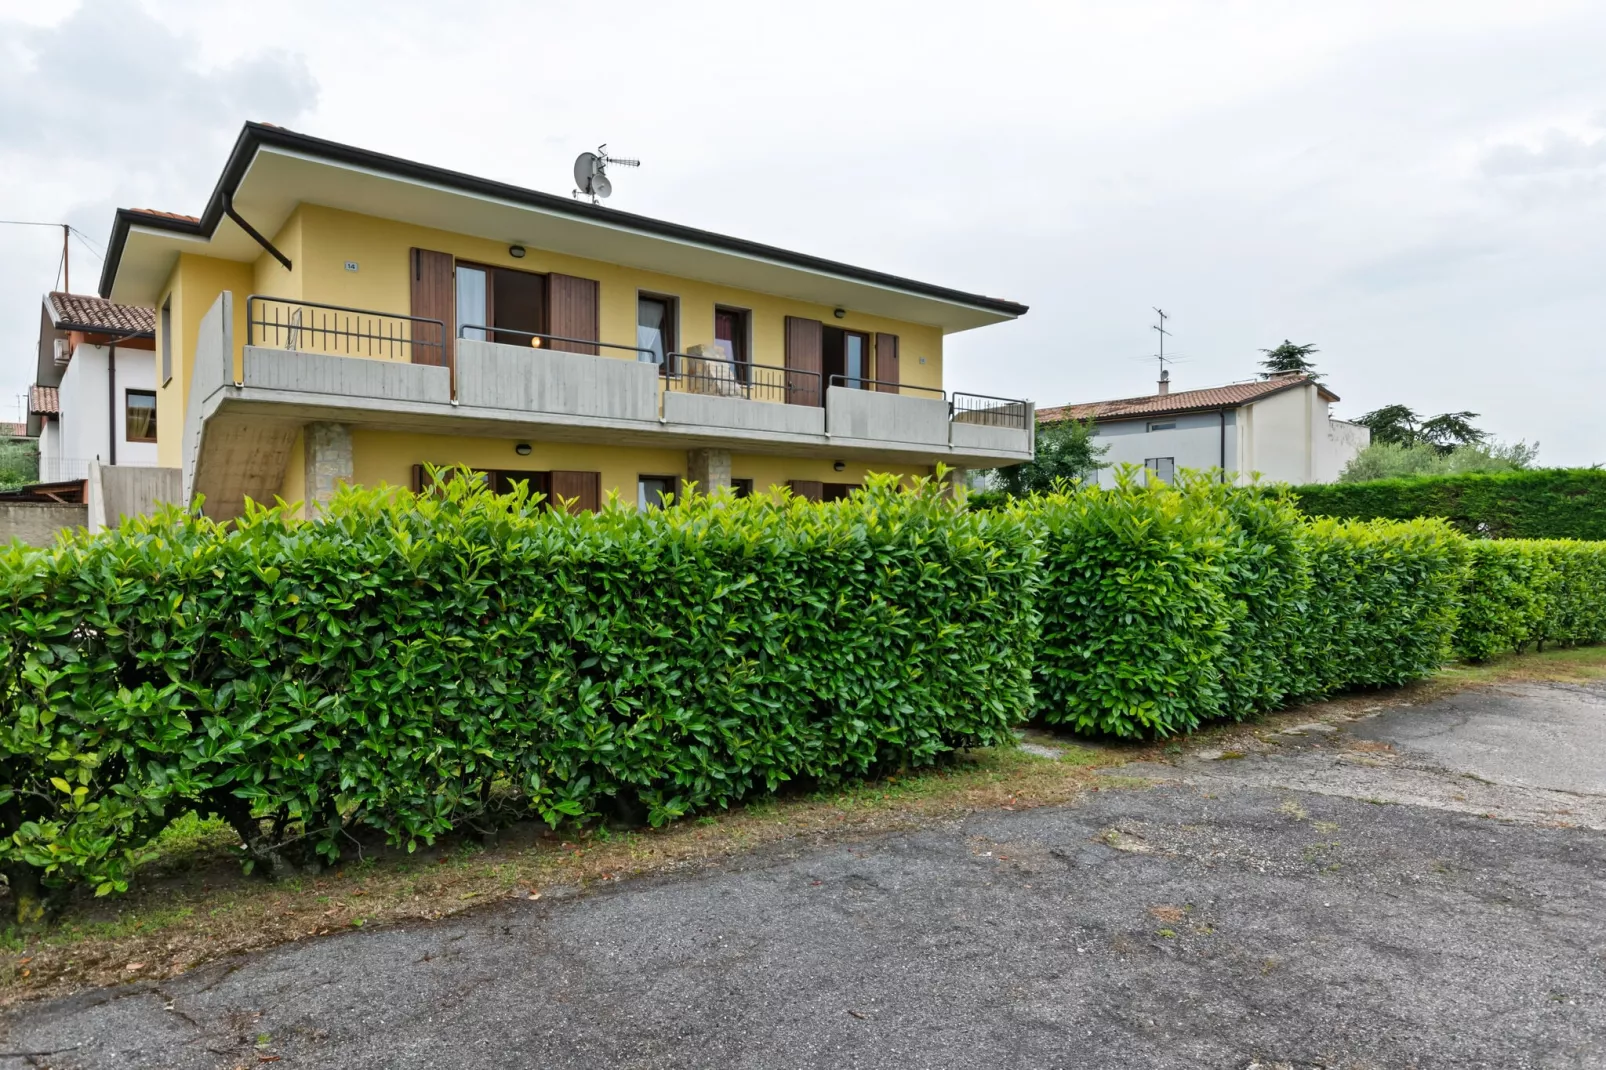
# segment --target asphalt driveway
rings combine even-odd
[[[1310,724],[1230,752],[1198,752],[1175,765],[1138,768],[1155,786],[1095,792],[1071,807],[977,815],[952,825],[822,849],[763,852],[696,876],[629,882],[577,898],[510,902],[435,924],[327,937],[211,965],[164,983],[139,983],[12,1010],[0,1023],[0,1052],[0,1068],[425,1067],[742,1067],[746,1068],[1253,1067],[1602,1067],[1606,1056],[1606,689],[1547,685],[1484,691],[1340,725]]]

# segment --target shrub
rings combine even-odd
[[[928,764],[955,748],[1003,743],[1029,707],[1037,552],[1030,529],[1015,516],[967,514],[930,483],[905,493],[883,479],[841,504],[691,499],[664,510],[568,515],[520,494],[497,497],[458,479],[432,498],[346,490],[318,522],[299,522],[281,509],[254,509],[228,528],[172,511],[49,550],[0,552],[0,688],[12,713],[0,750],[5,806],[0,855],[15,888],[91,881],[101,893],[120,889],[162,825],[190,810],[228,817],[252,861],[277,868],[336,856],[347,836],[365,828],[409,849],[463,824],[531,813],[553,823],[623,805],[656,823],[798,780],[828,782],[881,767]]]
[[[1547,642],[1566,644],[1597,642],[1606,637],[1606,543],[1565,540],[1533,541],[1479,541],[1469,544],[1471,565],[1456,642],[1456,655],[1473,661],[1485,660],[1499,653],[1519,653]]]
[[[1035,669],[1038,714],[1048,721],[1125,737],[1167,736],[1194,730],[1205,721],[1279,707],[1291,696],[1312,697],[1347,687],[1396,684],[1430,675],[1449,657],[1465,563],[1464,542],[1442,521],[1382,522],[1305,521],[1278,488],[1222,486],[1201,475],[1183,474],[1174,488],[1124,470],[1115,487],[1044,496],[1021,504],[1014,511],[1040,527],[1043,536],[1042,637]]]
[[[1301,509],[1309,515],[1365,519],[1445,518],[1462,533],[1477,537],[1497,538],[1606,540],[1606,469],[1552,469],[1499,473],[1454,475],[1303,486],[1295,489]]]

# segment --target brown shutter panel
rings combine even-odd
[[[785,366],[787,370],[787,403],[823,406],[823,324],[816,320],[788,316],[785,320]]]
[[[552,499],[554,503],[561,499],[574,499],[569,508],[570,513],[595,512],[601,508],[600,472],[556,471],[550,473]]]
[[[433,325],[413,324],[411,361],[416,364],[444,365],[449,362],[452,351],[454,328],[454,262],[451,254],[415,248],[411,252],[411,315],[439,320],[444,326],[444,333]]]
[[[807,480],[794,480],[789,481],[790,489],[794,495],[811,502],[819,502],[823,500],[824,494],[824,485],[823,481]]]
[[[548,295],[547,310],[550,333],[557,336],[599,341],[600,324],[599,301],[599,284],[593,280],[553,273],[548,276]],[[594,345],[559,342],[552,342],[551,348],[562,351],[597,354],[599,349]]]
[[[876,365],[874,378],[881,381],[876,388],[881,392],[899,393],[899,388],[897,384],[901,383],[899,365],[899,338],[896,334],[877,333],[875,337],[875,355]]]

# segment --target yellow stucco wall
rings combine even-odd
[[[601,341],[635,345],[638,291],[646,291],[679,299],[679,348],[713,341],[715,305],[749,310],[753,361],[761,364],[784,365],[784,323],[786,315],[817,319],[828,325],[864,332],[889,332],[900,336],[901,381],[917,386],[941,387],[942,330],[850,311],[844,319],[836,320],[831,307],[699,282],[530,248],[521,260],[508,255],[508,244],[312,205],[302,205],[283,229],[287,239],[299,243],[298,255],[290,254],[300,286],[269,287],[276,278],[270,270],[258,269],[259,292],[337,305],[405,314],[410,310],[410,250],[415,247],[447,252],[461,260],[538,273],[557,272],[598,280]],[[603,350],[605,354],[634,360],[632,352]],[[345,270],[347,260],[358,264],[355,272]]]
[[[572,470],[601,472],[602,493],[617,492],[626,503],[635,503],[637,480],[643,476],[669,476],[684,479],[688,467],[686,450],[530,441],[532,452],[522,457],[514,451],[519,440],[428,435],[354,428],[352,432],[353,476],[356,484],[410,487],[413,464],[464,464],[474,468],[528,471]],[[932,474],[929,467],[850,462],[842,473],[835,471],[831,460],[738,454],[732,457],[732,478],[752,478],[756,492],[797,479],[861,484],[869,472],[891,472],[905,478]],[[279,496],[291,503],[304,498],[304,455],[301,437],[296,438]]]
[[[253,265],[184,253],[180,256],[156,303],[158,379],[163,342],[160,309],[170,300],[174,336],[172,347],[172,380],[157,385],[158,465],[179,468],[182,460],[182,433],[188,389],[193,363],[191,358],[200,323],[221,292],[228,290],[235,292],[234,327],[237,354],[245,336],[245,299],[253,279]]]

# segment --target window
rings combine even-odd
[[[485,341],[488,336],[482,329],[464,330],[471,326],[477,328],[490,326],[490,311],[487,270],[460,264],[455,270],[456,304],[456,334],[461,338]]]
[[[747,498],[752,496],[753,492],[754,481],[750,478],[731,478],[731,485],[734,498]]]
[[[826,326],[822,332],[822,369],[826,386],[843,386],[854,389],[864,389],[869,372],[870,339],[867,334]]]
[[[661,366],[666,364],[668,354],[676,351],[675,324],[675,303],[673,298],[638,293],[637,347],[652,350],[653,356],[649,358],[644,354],[638,355],[642,361],[650,360]]]
[[[1175,475],[1175,457],[1161,457],[1159,458],[1149,458],[1145,460],[1145,467],[1164,483],[1172,483]]]
[[[1173,419],[1172,421],[1157,422],[1150,422],[1147,429],[1151,432],[1176,429],[1177,425]]]
[[[128,390],[125,397],[125,437],[127,441],[153,443],[157,441],[156,404],[156,395],[154,391]]]
[[[715,307],[715,347],[721,351],[724,358],[737,364],[735,370],[738,381],[747,382],[748,370],[743,366],[750,362],[748,347],[748,314],[743,310]]]
[[[644,510],[666,506],[673,501],[679,482],[679,477],[671,476],[641,476],[638,480],[638,509]]]
[[[163,304],[160,315],[161,353],[161,370],[162,382],[164,386],[171,381],[173,375],[172,366],[172,331],[171,298],[169,297]]]

